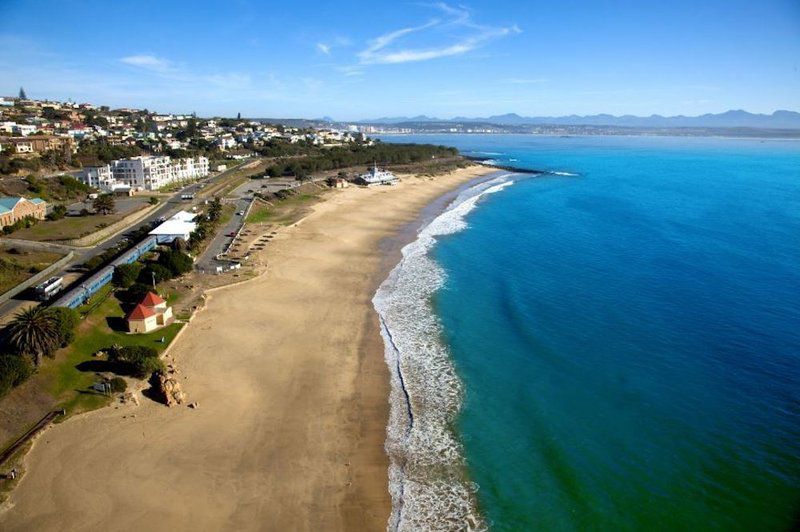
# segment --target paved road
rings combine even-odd
[[[0,242],[12,245],[17,241],[21,247],[27,244],[34,246],[42,244],[65,253],[69,250],[73,250],[76,256],[59,271],[52,275],[64,276],[66,272],[109,249],[118,245],[122,240],[126,238],[125,234],[138,229],[146,225],[151,225],[161,217],[169,217],[181,210],[191,210],[192,206],[202,200],[186,201],[180,199],[182,194],[195,194],[206,185],[215,181],[238,169],[240,164],[219,174],[212,175],[185,187],[166,199],[161,199],[161,204],[143,219],[127,228],[124,232],[112,237],[105,241],[92,247],[84,248],[46,243],[34,243],[12,239],[2,238]],[[0,322],[7,315],[20,309],[31,300],[24,299],[30,291],[23,291],[23,293],[0,305]],[[74,282],[69,286],[65,286],[65,292],[78,283]],[[75,276],[70,275],[65,281]]]
[[[235,211],[231,219],[218,230],[204,252],[199,256],[196,262],[196,268],[202,272],[211,273],[216,272],[217,267],[227,268],[231,262],[217,260],[216,256],[225,251],[233,238],[229,235],[237,233],[244,223],[245,216],[237,213],[246,213],[253,197],[252,191],[259,189],[253,184],[263,182],[263,180],[248,180],[229,194],[225,199],[230,203],[235,204]]]

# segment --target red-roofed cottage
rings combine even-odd
[[[172,310],[163,299],[153,292],[148,292],[142,300],[128,315],[126,319],[127,320],[129,332],[134,333],[147,333],[171,323],[173,319]]]

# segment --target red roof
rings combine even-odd
[[[147,318],[155,315],[155,312],[143,304],[139,304],[131,311],[127,318],[129,320],[143,320]]]
[[[140,304],[148,307],[154,307],[161,304],[163,304],[166,302],[161,297],[156,294],[152,292],[148,292],[143,299]]]

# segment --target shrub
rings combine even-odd
[[[117,287],[127,288],[134,284],[142,271],[143,265],[137,262],[129,264],[123,264],[115,267],[112,281]]]
[[[54,317],[57,323],[59,338],[59,346],[65,347],[71,343],[75,337],[75,332],[80,320],[78,312],[73,309],[62,307],[51,307],[50,311]]]
[[[33,175],[28,175],[25,179],[28,185],[28,190],[35,194],[41,194],[43,191],[43,186],[39,180]]]
[[[122,371],[133,376],[141,379],[147,377],[154,372],[164,370],[163,362],[159,359],[157,351],[154,348],[146,346],[126,346],[119,348],[113,348],[109,350],[109,361],[120,363]]]
[[[85,193],[89,191],[89,186],[74,177],[70,175],[62,175],[58,178],[60,183],[69,193],[73,195],[77,193]]]
[[[47,215],[47,219],[51,220],[58,220],[65,217],[67,212],[67,208],[61,204],[57,204],[53,206],[52,211]]]
[[[127,389],[127,382],[123,378],[119,377],[113,377],[109,382],[111,393],[124,393]]]
[[[33,368],[29,360],[25,357],[10,354],[0,355],[0,397],[4,395],[14,387],[17,386],[27,380],[33,372]]]
[[[155,372],[162,372],[166,369],[163,362],[160,358],[157,357],[153,358],[146,358],[140,359],[133,363],[133,368],[132,375],[141,379],[147,378]]]
[[[159,198],[154,196],[151,196],[148,201],[150,205],[155,205],[159,203]]]
[[[161,253],[157,262],[171,271],[173,277],[186,273],[192,270],[193,264],[192,258],[183,252],[171,250],[166,250]]]

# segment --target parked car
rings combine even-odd
[[[244,214],[244,212],[242,211],[240,211],[236,213],[236,215],[241,216],[245,215]]]

